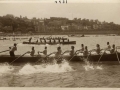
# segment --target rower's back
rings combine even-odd
[[[57,51],[55,55],[57,57],[59,57],[60,56],[62,52],[61,47],[59,47],[58,46]]]
[[[99,54],[100,54],[100,45],[98,43],[96,46],[96,53]]]
[[[81,44],[81,51],[84,51],[84,44]]]
[[[85,49],[83,53],[84,56],[88,56],[88,50],[86,45],[85,48]]]
[[[74,46],[71,46],[70,56],[74,56],[75,51],[74,50]]]
[[[9,46],[10,50],[10,56],[14,57],[15,56],[14,52],[17,51],[17,44],[13,44],[15,45],[11,48]]]
[[[113,43],[112,48],[110,51],[111,54],[115,53],[115,45]]]
[[[32,50],[30,54],[32,56],[34,56],[35,52],[34,47],[32,47]]]
[[[47,47],[45,47],[45,50],[43,52],[44,55],[47,55]]]
[[[111,47],[110,45],[108,41],[107,43],[107,49],[109,49],[110,51]]]

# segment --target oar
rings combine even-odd
[[[117,51],[117,46],[116,48],[116,52],[115,50],[117,58],[119,63],[120,63],[120,62]]]
[[[101,55],[97,63],[97,66],[100,61],[106,50],[105,49],[102,55]]]
[[[49,54],[45,57],[43,58],[46,58],[50,56],[50,55],[56,53],[54,52],[53,52]],[[40,61],[39,59],[38,61],[34,62],[36,63]]]
[[[76,50],[72,58],[69,60],[67,61],[71,61],[76,54],[77,51],[80,51],[78,50]]]
[[[61,54],[61,56],[58,57],[58,61],[62,56],[64,54],[69,51],[67,50]]]
[[[6,52],[11,50],[4,50],[6,51],[1,51],[0,53]]]
[[[28,51],[26,52],[14,60],[9,64],[11,64],[15,61],[19,59],[19,58],[23,56],[27,53],[28,53]]]

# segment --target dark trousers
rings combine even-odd
[[[15,57],[15,56],[14,52],[10,51],[10,55],[11,57]]]

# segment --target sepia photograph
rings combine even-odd
[[[120,64],[120,0],[0,0],[0,87],[32,87],[37,88],[35,87],[44,88],[75,88],[120,88],[120,70],[119,72]]]

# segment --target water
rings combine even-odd
[[[96,64],[85,61],[84,63],[77,62],[71,63],[73,62],[68,62],[64,60],[63,61],[61,64],[57,64],[56,62],[47,64],[45,63],[38,65],[33,65],[29,63],[24,64],[26,65],[13,66],[6,63],[1,63],[0,66],[0,86],[3,87],[88,87],[86,88],[93,87],[116,87],[116,88],[120,87],[120,70],[119,72],[120,65],[99,64],[97,66]],[[101,48],[105,48],[106,46],[106,42],[108,42],[109,41],[111,45],[114,44],[119,47],[120,43],[119,41],[120,37],[118,36],[98,36],[98,37],[90,35],[89,37],[71,37],[68,39],[72,40],[76,40],[78,44],[74,45],[76,50],[80,48],[80,44],[84,44],[87,45],[89,50],[95,48],[97,43],[100,44]],[[0,43],[0,51],[7,50],[11,45],[12,47],[13,43],[18,43],[18,52],[17,50],[16,54],[21,54],[21,55],[27,51],[30,51],[32,46],[34,46],[37,54],[37,51],[43,51],[45,46],[46,45],[23,45],[22,42],[26,40],[15,40],[17,41],[7,40],[5,41],[1,40]],[[60,45],[52,45],[54,46],[47,45],[48,49],[48,53],[50,53],[57,50],[56,48]],[[61,45],[63,52],[66,50],[70,49],[71,45]],[[4,54],[9,54],[9,52],[4,52],[6,53],[0,53],[1,55]]]

